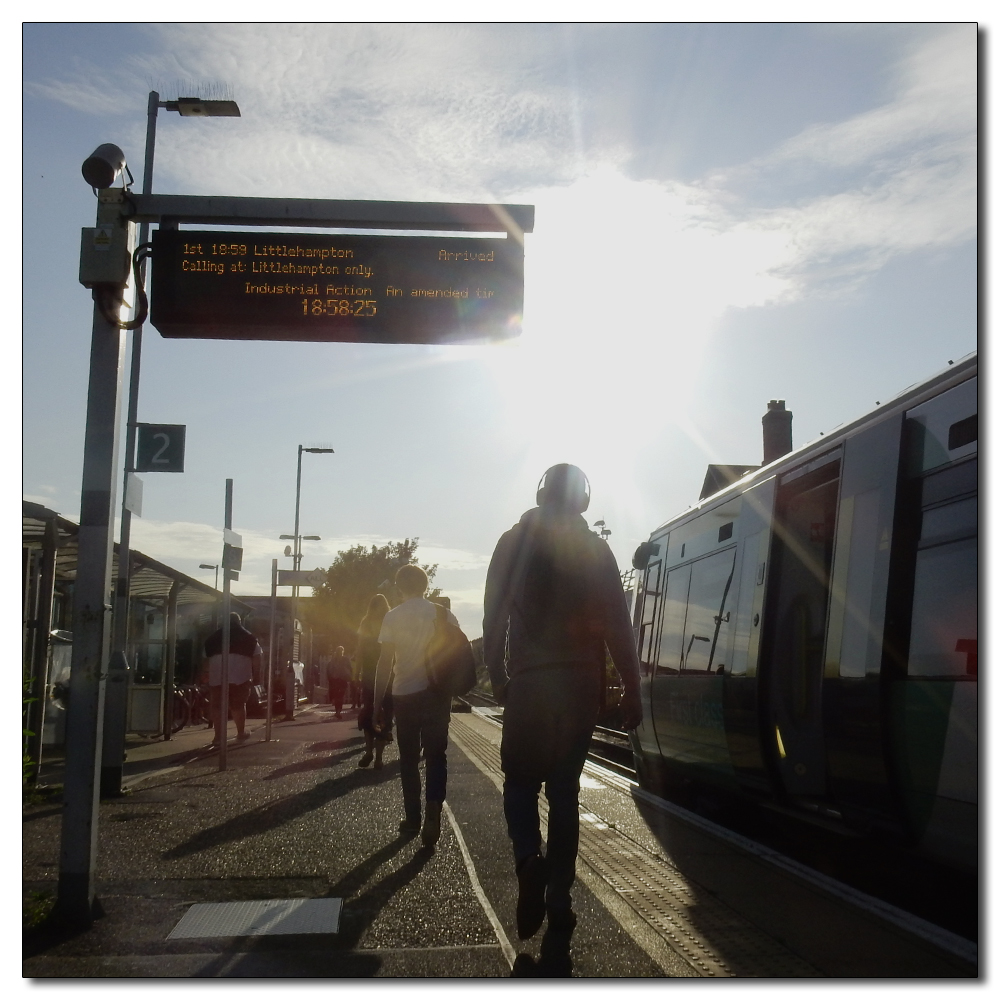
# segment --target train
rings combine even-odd
[[[710,467],[702,497],[694,506],[656,528],[634,553],[633,623],[640,663],[644,721],[630,736],[639,785],[661,795],[672,786],[713,788],[851,835],[883,837],[953,869],[976,872],[978,858],[978,368],[974,353],[846,425],[769,461],[761,467]]]

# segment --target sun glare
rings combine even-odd
[[[536,204],[536,231],[526,239],[524,328],[522,338],[484,353],[482,362],[493,376],[503,407],[503,431],[522,452],[527,473],[558,461],[576,462],[596,481],[614,482],[617,497],[630,505],[639,503],[639,490],[630,488],[639,452],[669,423],[678,426],[704,451],[709,447],[684,418],[688,403],[702,385],[702,363],[718,322],[726,310],[775,300],[787,292],[788,282],[770,272],[786,260],[787,242],[779,232],[713,225],[700,192],[630,180],[609,167],[566,187],[531,193],[517,199]]]

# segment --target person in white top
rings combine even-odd
[[[233,611],[230,616],[229,673],[229,707],[237,729],[237,739],[244,740],[250,735],[246,730],[246,705],[254,676],[259,676],[262,650],[255,636],[243,626],[239,615]],[[221,745],[228,721],[221,718],[222,629],[219,628],[206,639],[204,669],[210,689],[210,712],[215,728],[215,739],[212,746],[217,748]]]
[[[402,833],[419,834],[425,847],[433,847],[440,835],[440,819],[447,783],[447,745],[451,697],[429,686],[426,667],[427,648],[434,634],[437,606],[424,598],[429,581],[426,573],[416,564],[407,564],[397,571],[395,583],[404,601],[385,615],[378,639],[381,647],[376,672],[373,718],[378,718],[392,672],[392,691],[404,808],[404,818],[399,828]],[[424,749],[426,768],[426,810],[421,830],[421,786],[419,768],[421,745]],[[457,619],[447,610],[447,619],[457,626]]]

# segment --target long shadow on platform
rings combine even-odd
[[[174,860],[186,857],[201,851],[244,839],[246,836],[277,828],[306,814],[320,808],[358,788],[388,780],[394,780],[398,771],[398,762],[393,762],[378,772],[358,769],[346,775],[326,780],[305,791],[279,799],[248,811],[224,822],[200,831],[184,842],[160,854],[163,860]]]
[[[284,766],[269,773],[263,780],[270,781],[284,777],[291,774],[304,773],[336,765],[348,759],[358,755],[361,749],[360,744],[347,748],[342,752],[326,757],[315,758]],[[359,744],[363,742],[363,737],[347,742]],[[335,744],[334,747],[343,746],[343,744]]]

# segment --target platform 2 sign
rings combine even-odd
[[[140,423],[137,427],[135,472],[165,472],[182,473],[184,468],[186,425],[172,425]]]
[[[154,232],[150,321],[165,338],[182,338],[438,344],[506,339],[520,335],[523,306],[523,246],[513,238],[290,234],[173,230]]]

